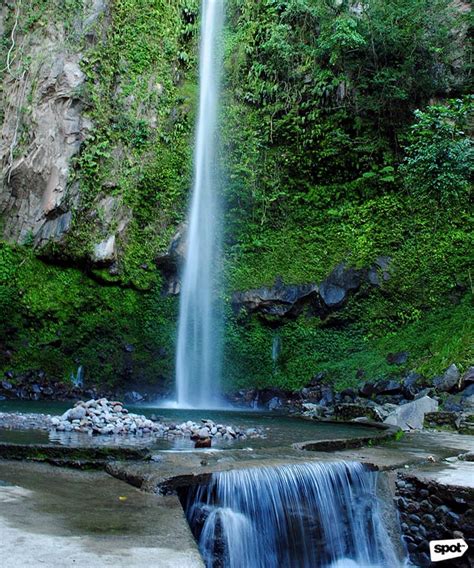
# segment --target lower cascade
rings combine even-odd
[[[386,511],[391,504],[382,500],[377,493],[379,474],[356,462],[310,463],[239,470],[213,474],[210,483],[191,488],[184,498],[184,505],[187,517],[208,568],[270,568],[274,567],[329,568],[394,568],[404,565],[404,561],[390,537]]]

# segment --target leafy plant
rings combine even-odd
[[[453,99],[444,104],[432,105],[423,111],[419,110],[415,112],[416,120],[410,130],[409,144],[406,149],[407,156],[402,167],[402,173],[405,177],[405,186],[415,196],[421,198],[434,198],[441,206],[465,200],[470,190],[471,178],[474,168],[474,148],[469,131],[474,109],[474,96],[462,99]]]

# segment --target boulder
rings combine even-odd
[[[375,393],[375,384],[372,382],[364,382],[359,388],[359,392],[360,396],[367,398],[368,398],[372,397]]]
[[[205,427],[204,427],[200,429],[197,434],[198,435],[200,439],[205,439],[209,438],[210,432],[209,428]]]
[[[458,395],[450,395],[445,401],[443,405],[443,410],[449,412],[458,412],[462,411],[463,407],[462,402],[462,398]]]
[[[124,394],[124,401],[131,404],[141,402],[145,400],[145,398],[143,395],[136,391],[129,391]]]
[[[390,403],[386,403],[382,405],[374,404],[373,409],[376,419],[380,421],[384,421],[387,417],[395,412],[398,407],[398,405]]]
[[[319,285],[319,293],[322,300],[326,307],[331,308],[340,307],[345,301],[349,292],[358,289],[361,285],[364,279],[364,271],[348,267],[344,263],[340,263],[323,282]]]
[[[460,394],[461,398],[464,398],[474,395],[474,384],[471,384],[465,388]]]
[[[82,420],[86,415],[86,409],[81,406],[77,406],[64,413],[67,414],[67,419],[71,422],[74,420]]]
[[[463,375],[461,379],[461,384],[459,388],[464,389],[470,386],[470,385],[474,385],[474,366],[470,366],[467,370]]]
[[[273,397],[268,403],[268,409],[271,410],[276,410],[282,407],[282,400],[278,397]]]
[[[402,365],[406,364],[408,360],[409,354],[407,351],[400,351],[402,352],[393,353],[389,353],[386,358],[387,362],[391,365]]]
[[[333,404],[334,402],[334,393],[331,387],[327,385],[323,385],[321,388],[321,397],[320,404],[323,406],[329,406]]]
[[[380,395],[389,395],[400,394],[402,390],[401,384],[397,381],[392,379],[382,379],[384,380],[377,381],[374,385],[374,390],[375,394]]]
[[[404,396],[408,399],[413,399],[419,390],[420,383],[422,376],[417,373],[412,371],[403,379],[401,384],[402,386],[402,392]]]
[[[460,373],[456,365],[452,364],[446,371],[443,376],[438,376],[433,379],[433,385],[437,391],[443,392],[447,392],[453,389],[457,386],[460,380]]]
[[[474,409],[474,394],[473,394],[466,397],[463,397],[462,402],[463,400],[463,409],[467,411],[472,412]]]
[[[384,420],[384,423],[396,426],[406,431],[423,428],[424,417],[426,413],[433,412],[438,409],[438,402],[427,396],[421,398],[400,406]]]

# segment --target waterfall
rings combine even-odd
[[[223,22],[223,0],[202,0],[199,82],[199,106],[194,161],[194,182],[187,231],[187,249],[181,289],[176,362],[176,379],[177,401],[179,407],[208,408],[217,404],[220,360],[220,328],[217,303],[215,297],[219,255],[218,204],[219,169],[217,165],[216,142],[218,131],[218,116],[221,57],[221,41]]]
[[[190,489],[184,501],[187,518],[196,537],[207,568],[222,566],[228,568],[340,568],[359,567],[396,568],[404,565],[390,538],[381,499],[377,496],[378,473],[369,471],[362,464],[356,462],[312,463],[248,469],[213,474],[209,484]]]
[[[272,360],[274,368],[277,366],[278,361],[281,351],[281,339],[279,335],[275,334],[272,340]]]

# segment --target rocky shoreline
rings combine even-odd
[[[474,434],[474,367],[470,367],[464,374],[460,373],[456,365],[452,363],[442,376],[427,379],[412,371],[399,380],[387,379],[371,382],[364,382],[358,389],[350,388],[336,393],[323,373],[318,374],[303,388],[295,392],[274,388],[241,390],[230,397],[231,403],[242,407],[263,409],[301,415],[316,420],[325,420],[329,419],[355,421],[369,420],[398,426],[404,430],[418,430],[425,426],[435,428],[450,428],[466,434]],[[403,353],[392,355],[396,358],[403,356]]]
[[[357,388],[348,388],[335,393],[328,376],[318,373],[306,386],[298,391],[289,391],[277,388],[243,389],[226,397],[229,403],[236,407],[276,411],[297,415],[316,420],[362,421],[367,420],[398,426],[405,430],[413,430],[425,427],[457,430],[461,433],[474,434],[474,366],[461,375],[456,365],[452,363],[443,375],[428,380],[412,370],[401,378],[389,378],[371,382],[365,381]],[[14,383],[12,373],[0,382],[0,399],[29,400],[121,400],[129,404],[139,403],[159,396],[136,390],[102,393],[94,389],[60,383],[53,383],[44,375],[31,373],[22,377],[21,381]],[[195,424],[184,423],[180,425],[168,425],[167,435],[193,435],[198,428]],[[390,354],[391,360],[397,364],[406,359],[406,352]],[[142,429],[163,434],[163,426],[152,426],[148,423]],[[117,427],[103,423],[101,427],[104,434]],[[40,419],[29,418],[37,421],[44,430],[49,427]],[[16,423],[20,429],[27,419],[17,418]],[[233,436],[231,432],[222,431],[218,428],[218,434]],[[0,416],[0,427],[8,420]],[[212,424],[210,430],[220,425]]]

